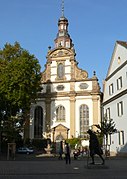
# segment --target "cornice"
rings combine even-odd
[[[127,61],[125,61],[122,65],[118,67],[115,71],[106,78],[105,81],[107,81],[112,77],[119,71],[126,65],[127,65]]]
[[[47,98],[60,97],[64,97],[79,96],[88,96],[95,95],[99,95],[102,93],[91,93],[91,91],[79,91],[81,92],[77,91],[79,92],[71,91],[69,92],[61,92],[47,93],[40,93],[38,94],[38,98]]]
[[[120,93],[116,95],[104,102],[101,104],[104,106],[119,98],[122,96],[126,95],[127,93],[127,89],[125,90]]]
[[[96,80],[91,78],[81,79],[77,79],[73,78],[73,79],[63,81],[63,80],[64,79],[51,82],[50,80],[51,85],[52,83],[55,84],[60,83],[64,83],[77,82],[89,82],[90,80],[90,82],[94,81],[98,81]],[[46,82],[42,82],[42,84],[47,84],[47,80]]]

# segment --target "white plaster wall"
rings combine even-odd
[[[65,66],[65,74],[70,74],[71,72],[71,66]]]
[[[51,66],[51,75],[52,75],[56,74],[57,70],[57,65],[56,61],[52,61]]]
[[[67,80],[70,80],[71,78],[71,74],[70,76],[71,70],[71,63],[69,59],[68,59],[66,60],[65,61],[65,76]],[[52,61],[51,66],[51,80],[52,82],[56,80],[55,79],[57,78],[57,65],[56,61]]]
[[[101,109],[102,111],[101,106],[101,104],[100,100],[101,102],[100,97],[98,94],[98,123],[102,122],[101,121],[101,116],[102,112]]]
[[[90,81],[83,81],[81,82],[76,82],[75,85],[75,91],[79,91],[83,90],[84,91],[88,91],[92,90],[92,82]],[[80,89],[80,87],[79,87],[81,83],[87,83],[89,85],[87,89]]]
[[[72,66],[71,65],[70,59],[66,59],[65,64],[65,66],[68,65]]]
[[[51,84],[51,92],[69,92],[70,90],[70,84],[68,83],[53,83],[55,84]],[[42,89],[41,93],[46,93],[47,84],[46,86],[46,84],[41,87],[43,87],[43,91]],[[64,89],[60,91],[61,90],[57,90],[57,86],[59,85],[63,85],[64,87]]]
[[[65,74],[66,80],[70,80],[71,79],[71,75],[70,74],[66,74],[66,76]]]
[[[51,84],[51,92],[69,92],[70,90],[70,84],[68,83],[53,83],[55,84]],[[64,87],[64,89],[62,91],[58,90],[57,89],[58,84],[59,85],[63,85]]]
[[[51,117],[52,121],[51,124],[52,124],[51,128],[56,126],[60,124],[62,124],[68,128],[70,129],[70,99],[67,97],[63,98],[57,98],[57,100],[53,100],[52,98],[51,109],[52,113],[51,111]],[[55,112],[57,107],[59,107],[57,106],[61,105],[65,107],[66,118],[65,122],[56,122],[56,112]]]
[[[57,62],[56,61],[52,61],[51,65],[51,69],[52,67],[56,67],[57,66]]]
[[[125,153],[125,149],[127,153],[127,126],[126,128],[127,124],[127,112],[126,108],[127,104],[127,95],[125,95],[116,100],[112,102],[111,103],[104,106],[104,114],[107,108],[110,108],[110,113],[111,117],[115,123],[116,125],[116,129],[119,131],[123,130],[124,132],[124,137],[125,145],[121,146],[120,144],[119,146],[119,139],[118,134],[112,135],[111,145],[111,149],[110,147],[111,151],[112,151],[116,153],[118,149],[124,151]],[[123,101],[123,115],[119,117],[117,113],[117,103],[121,101]]]
[[[117,151],[127,152],[127,126],[126,128],[127,122],[127,112],[126,108],[127,104],[127,95],[123,95],[125,96],[120,97],[117,99],[104,106],[104,115],[105,113],[107,108],[110,108],[110,117],[112,118],[116,125],[116,129],[119,131],[124,131],[124,145],[119,145],[119,138],[118,133],[112,135],[111,140],[111,144],[110,148],[111,152],[117,153]],[[121,69],[105,83],[104,95],[104,99],[103,102],[104,102],[116,95],[127,89],[127,65]],[[114,52],[115,56],[114,54],[112,65],[111,63],[110,73],[109,75],[111,74],[121,65],[127,60],[127,50],[123,47],[119,45],[118,45]],[[123,101],[123,115],[119,117],[118,115],[117,108],[117,103]],[[122,77],[122,88],[119,90],[117,90],[117,80],[121,75]],[[114,89],[114,93],[111,95],[109,95],[109,85],[112,84],[113,82]],[[120,63],[118,63],[118,57],[120,57]]]
[[[58,74],[57,73],[57,69],[55,65],[54,67],[51,67],[51,76],[54,75]]]
[[[76,82],[75,85],[75,91],[91,91],[92,89],[92,82],[90,81],[86,82]],[[53,83],[55,84],[51,84],[51,92],[61,92],[57,90],[57,86],[60,85],[64,85],[65,89],[64,87],[64,91],[63,89],[62,92],[69,92],[70,90],[70,84],[68,83]],[[87,83],[89,85],[87,89],[80,89],[79,87],[81,83]],[[46,86],[45,87],[46,89]]]
[[[123,81],[123,88],[126,89],[127,89],[127,65],[122,69],[123,77],[122,75]]]
[[[105,82],[104,97],[103,102],[104,102],[117,94],[126,89],[127,89],[127,65],[126,65],[107,81]],[[117,90],[117,80],[121,75],[122,77],[122,83],[123,87],[119,90]],[[109,85],[110,85],[113,84],[114,88],[114,93],[111,95],[109,95]]]
[[[127,52],[126,48],[118,44],[117,44],[114,52],[113,61],[111,65],[110,71],[109,75],[112,74],[113,70],[114,71],[122,64],[127,60]],[[120,57],[121,62],[119,65],[118,61],[118,57]]]
[[[65,62],[65,76],[67,80],[70,80],[71,78],[71,63],[69,59],[68,58]]]
[[[57,65],[56,61],[52,61],[51,66],[51,81],[55,81],[55,80],[57,76]]]
[[[51,80],[53,83],[56,79],[56,75],[52,75],[54,76],[51,76]]]

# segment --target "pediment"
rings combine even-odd
[[[72,51],[72,50],[65,48],[58,48],[54,50],[53,50],[48,53],[48,59],[49,57],[52,58],[61,57],[74,55]]]
[[[56,128],[55,129],[55,130],[59,131],[63,131],[68,130],[70,129],[65,126],[61,124],[59,124],[52,129]]]

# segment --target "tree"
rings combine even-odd
[[[113,120],[114,119],[109,119],[105,116],[103,120],[102,120],[100,125],[98,124],[99,125],[94,125],[99,129],[98,134],[99,132],[100,136],[105,137],[106,141],[106,153],[108,151],[107,146],[108,148],[108,135],[109,135],[113,134],[117,132],[117,129],[115,128],[115,124]]]
[[[4,47],[0,52],[0,121],[2,122],[2,126],[0,125],[1,131],[4,126],[4,130],[5,132],[8,127],[11,120],[13,125],[17,119],[23,124],[23,121],[25,121],[30,109],[31,102],[35,100],[37,96],[37,94],[41,89],[41,75],[40,70],[41,68],[37,59],[34,55],[32,55],[26,50],[22,48],[18,42],[16,42],[12,45],[8,43],[6,43]],[[18,115],[19,113],[23,115],[20,117]],[[16,129],[14,124],[14,129],[18,130]]]

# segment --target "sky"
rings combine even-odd
[[[64,0],[64,16],[69,20],[69,24],[68,30],[74,44],[75,49],[76,53],[76,60],[79,62],[78,67],[88,72],[90,79],[93,75],[93,71],[96,71],[96,77],[97,75],[102,91],[102,82],[106,77],[109,65],[111,59],[115,44],[116,40],[127,41],[127,0]],[[43,71],[46,63],[46,57],[48,50],[49,45],[54,49],[54,40],[56,37],[58,30],[58,20],[61,16],[62,12],[61,3],[62,5],[62,0],[0,0],[0,49],[2,49],[7,42],[13,45],[16,41],[20,43],[21,47],[29,51],[30,54],[34,54],[37,59],[38,59],[41,66],[41,71]]]

